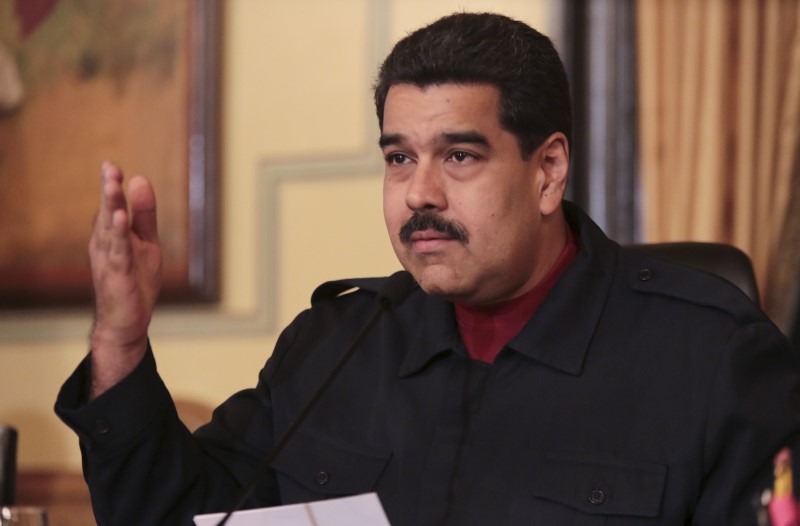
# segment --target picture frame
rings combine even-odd
[[[148,176],[156,190],[160,241],[165,262],[160,303],[209,303],[219,300],[219,114],[220,10],[217,0],[114,0],[106,3],[81,0],[16,0],[0,4],[0,52],[5,52],[5,66],[0,53],[0,308],[8,310],[50,307],[78,307],[92,304],[92,283],[87,249],[100,197],[100,167],[107,159],[121,166],[127,181],[134,173]]]

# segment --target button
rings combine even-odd
[[[594,505],[599,505],[604,503],[606,497],[604,491],[600,489],[593,489],[589,496],[589,502]]]
[[[646,281],[650,280],[653,276],[653,272],[648,268],[644,268],[640,270],[639,269],[638,278],[641,281]]]
[[[95,428],[98,433],[102,435],[106,434],[110,431],[111,427],[109,422],[105,419],[100,419],[96,420],[95,424]]]
[[[321,471],[316,474],[315,479],[318,485],[325,485],[329,483],[330,477],[329,473],[325,471]]]

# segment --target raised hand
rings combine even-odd
[[[134,369],[146,352],[148,328],[161,283],[162,257],[157,232],[155,195],[151,183],[143,176],[135,176],[129,181],[127,200],[123,188],[123,175],[118,167],[106,162],[102,168],[102,185],[101,202],[89,248],[95,298],[95,323],[91,337],[92,357],[92,398],[97,396],[118,382]]]

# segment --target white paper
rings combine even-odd
[[[278,526],[391,526],[375,492],[355,496],[283,506],[240,511],[233,514],[225,526],[262,526],[266,524]],[[224,517],[225,513],[195,515],[194,520],[196,526],[215,526]]]

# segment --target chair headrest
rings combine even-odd
[[[759,305],[759,296],[757,283],[750,258],[741,250],[728,244],[707,242],[667,242],[629,245],[629,248],[639,249],[659,256],[676,263],[714,274],[734,284],[746,294],[750,299]]]

